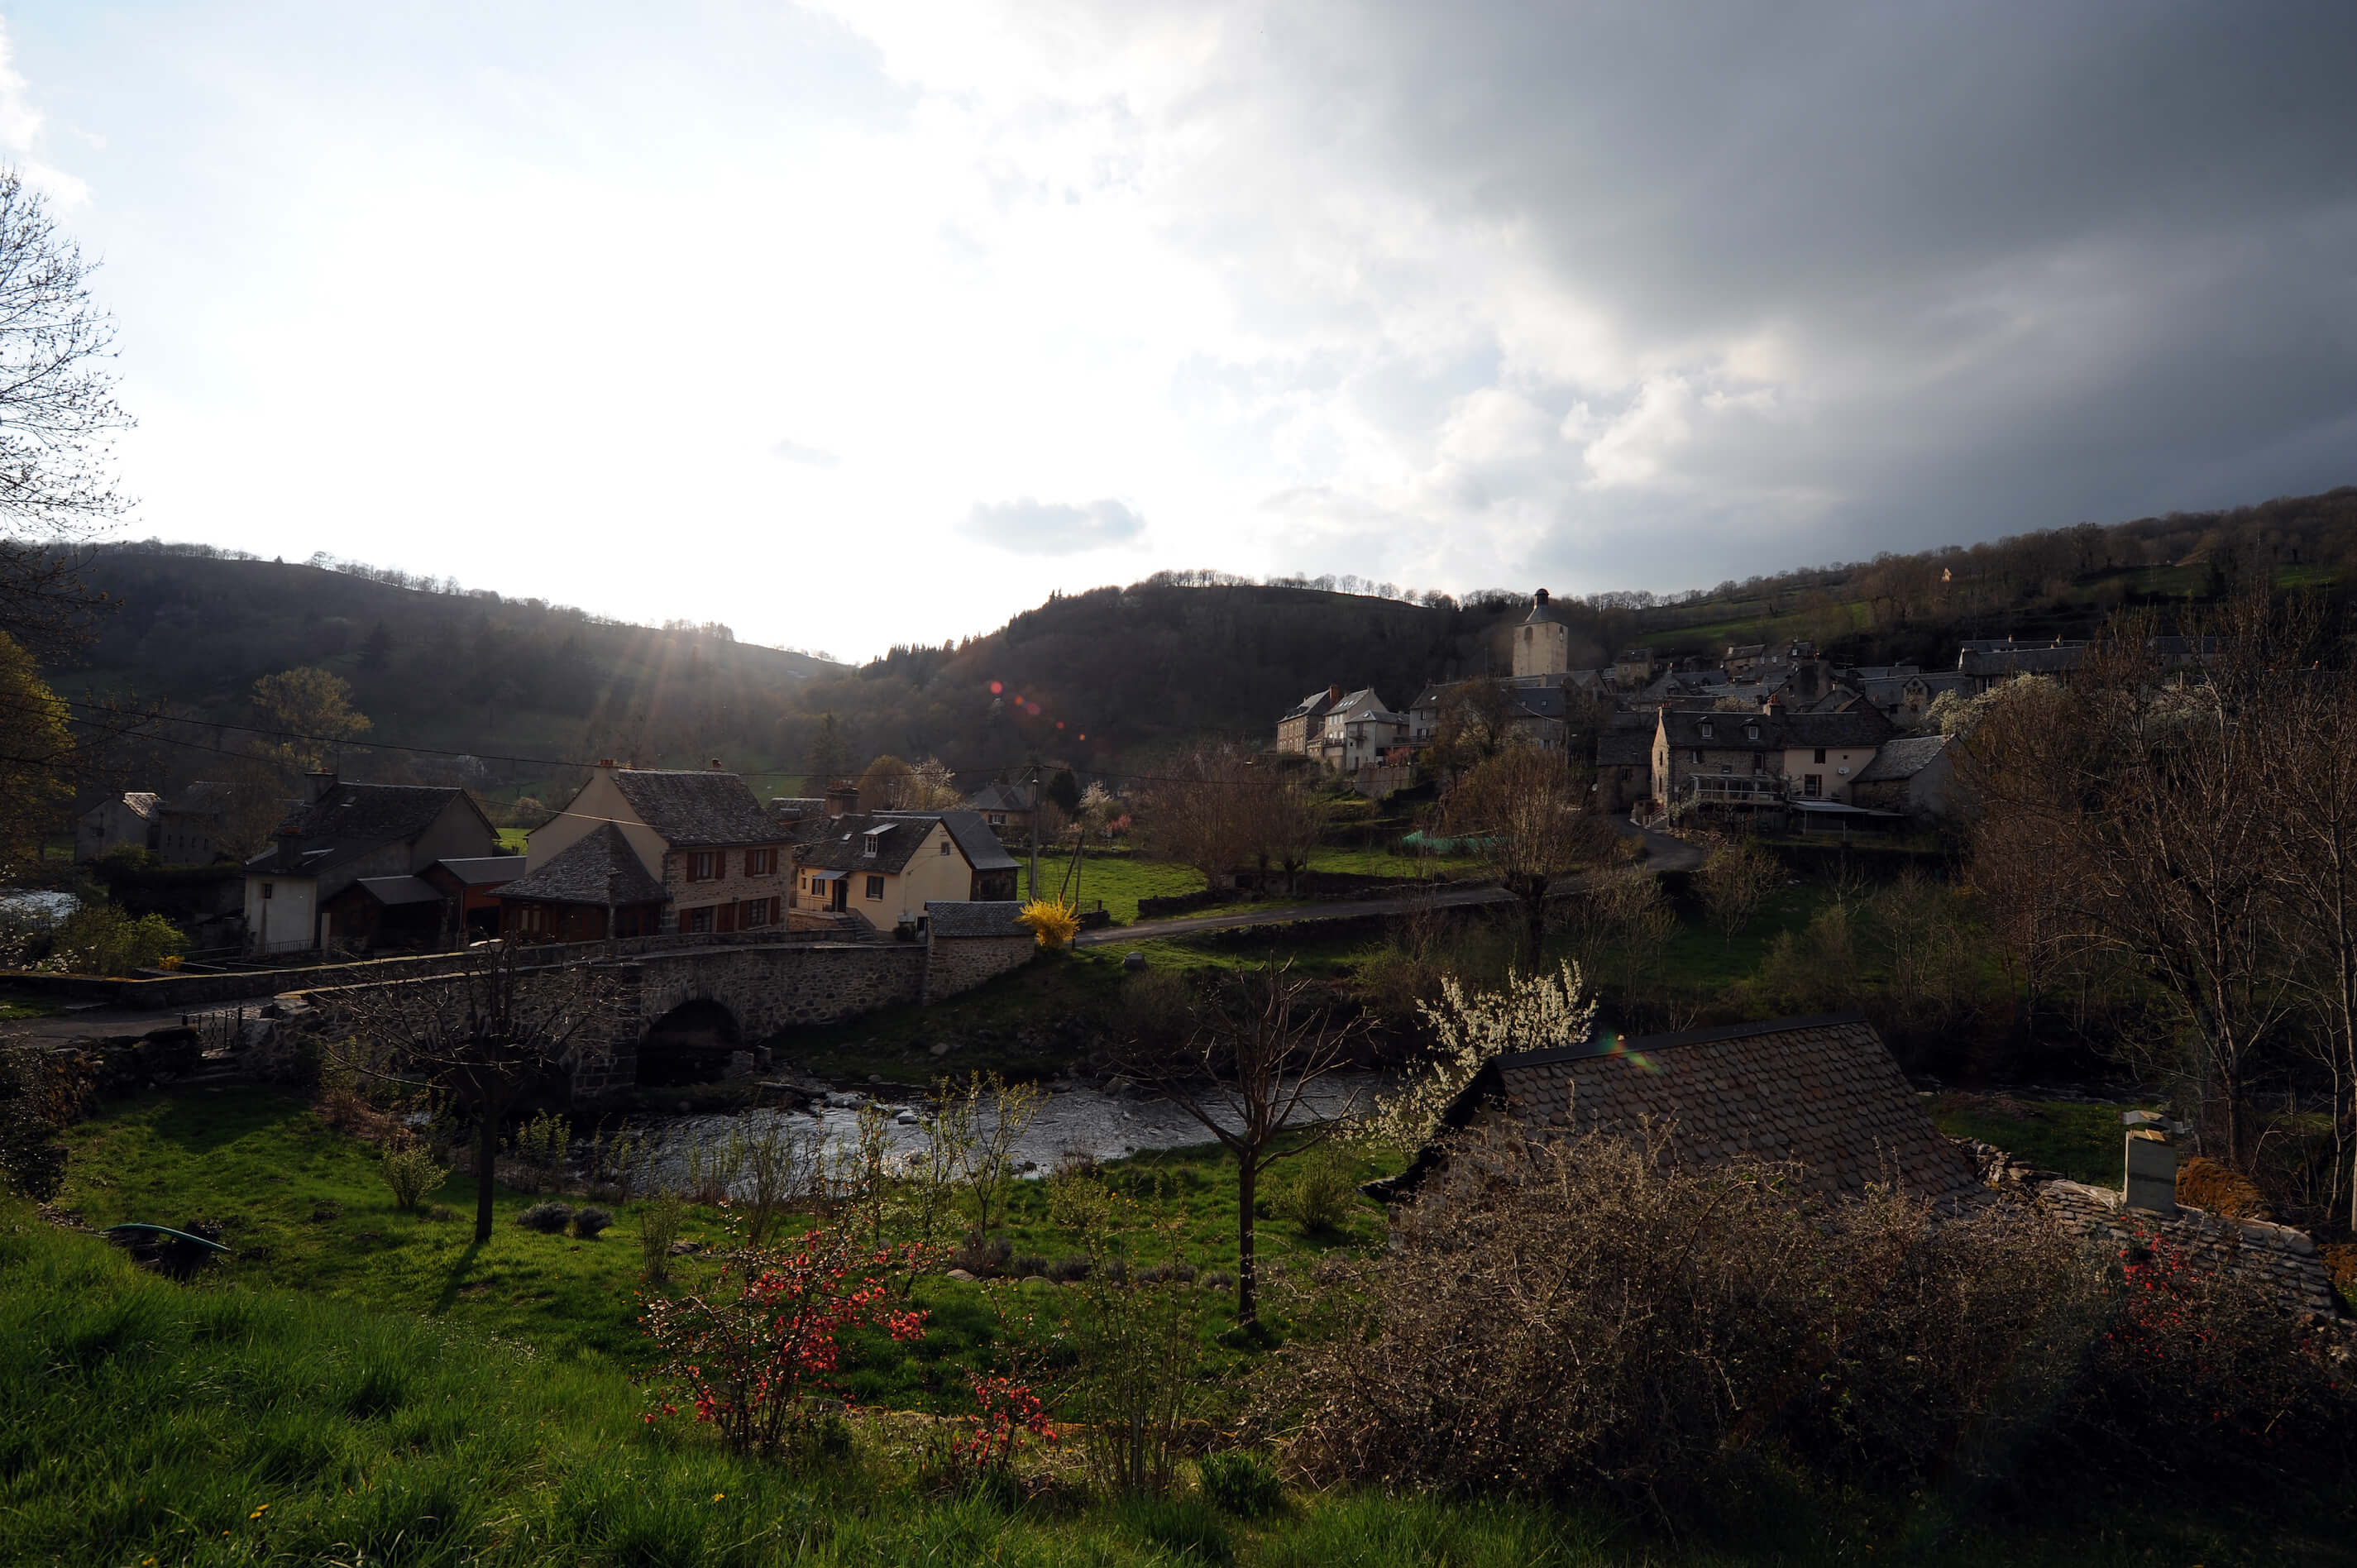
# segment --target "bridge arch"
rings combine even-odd
[[[737,1015],[722,1002],[706,997],[694,997],[679,1003],[649,1025],[636,1049],[635,1081],[640,1086],[671,1086],[716,1081],[726,1076],[731,1054],[747,1048]]]

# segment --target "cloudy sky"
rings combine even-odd
[[[2357,482],[2357,12],[2348,5],[2114,4],[664,4],[117,5],[79,0],[5,10],[0,150],[40,184],[103,267],[136,432],[123,446],[133,532],[305,558],[317,550],[643,618],[725,619],[744,638],[857,655],[983,630],[1046,594],[1180,567],[1356,575],[1422,586],[1679,587],[1779,566]]]

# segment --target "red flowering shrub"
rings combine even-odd
[[[974,1376],[971,1384],[977,1412],[966,1418],[966,1431],[952,1439],[949,1451],[952,1466],[968,1478],[979,1478],[990,1471],[1008,1469],[1027,1434],[1052,1443],[1057,1440],[1043,1402],[1028,1383],[1006,1375]]]
[[[925,1312],[896,1310],[887,1277],[919,1266],[917,1249],[863,1248],[841,1229],[822,1228],[783,1246],[743,1249],[725,1266],[711,1291],[650,1302],[641,1321],[662,1356],[654,1377],[676,1389],[699,1420],[717,1426],[732,1452],[771,1456],[813,1422],[814,1400],[834,1395],[843,1332],[857,1326],[878,1326],[901,1341],[923,1337]],[[664,1400],[646,1420],[677,1412],[679,1405]]]

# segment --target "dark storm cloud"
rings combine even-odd
[[[1598,350],[1522,370],[1517,392],[1551,413],[1577,398],[1596,413],[1540,460],[1517,453],[1506,486],[1482,483],[1482,458],[1433,478],[1434,507],[1538,495],[1554,521],[1528,548],[1531,564],[1655,583],[1781,563],[2312,489],[2357,477],[2357,6],[2127,5],[1529,5],[1503,4],[1274,12],[1259,70],[1271,137],[1297,149],[1311,180],[1387,197],[1440,229],[1513,236],[1551,285],[1602,324]],[[1273,242],[1226,216],[1191,238],[1241,270]],[[1369,387],[1403,357],[1373,355],[1355,373]],[[1598,446],[1595,435],[1640,407],[1651,416]],[[1279,283],[1259,283],[1272,317],[1289,307]]]

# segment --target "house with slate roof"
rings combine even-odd
[[[875,929],[928,928],[933,905],[1007,902],[1016,898],[1017,866],[976,811],[955,810],[933,812],[885,812],[823,818],[805,824],[795,846],[790,908],[813,916],[849,917]]]
[[[1920,819],[1944,815],[1954,779],[1953,737],[1935,735],[1897,736],[1886,742],[1871,762],[1852,781],[1851,800],[1858,806],[1902,812]]]
[[[244,865],[246,945],[259,957],[368,944],[373,933],[339,925],[330,906],[353,885],[367,880],[378,884],[361,897],[378,910],[439,900],[442,895],[419,880],[418,874],[445,859],[494,857],[500,853],[498,832],[466,790],[454,787],[344,783],[333,773],[312,774],[313,800],[284,824],[272,846]]]
[[[673,770],[627,768],[605,761],[555,817],[530,833],[524,875],[500,890],[503,931],[529,938],[586,940],[668,932],[720,934],[782,927],[791,880],[791,826],[763,807],[739,775],[718,768]]]
[[[1614,713],[1597,735],[1596,781],[1594,786],[1599,811],[1613,814],[1628,813],[1640,800],[1651,800],[1654,731],[1658,726],[1658,714]]]
[[[155,849],[161,798],[155,792],[128,791],[102,801],[81,816],[76,829],[74,858],[78,861],[94,861],[124,844],[145,849]]]
[[[1652,749],[1652,787],[1657,802],[1755,810],[1781,806],[1787,799],[1846,804],[1853,781],[1893,733],[1893,725],[1878,711],[1864,706],[1844,713],[1790,713],[1775,708],[1762,713],[1660,710]]]
[[[1874,1028],[1860,1014],[1777,1020],[1500,1057],[1484,1067],[1443,1112],[1443,1134],[1500,1122],[1536,1140],[1593,1133],[1634,1140],[1662,1158],[1692,1167],[1790,1163],[1801,1191],[1824,1200],[1858,1197],[1869,1183],[1886,1183],[1951,1211],[1987,1200],[1976,1168],[1960,1145],[1940,1133]],[[1405,1173],[1369,1189],[1386,1200],[1410,1195],[1448,1155],[1445,1135],[1420,1151]]]
[[[1313,756],[1324,733],[1324,716],[1343,699],[1343,692],[1338,684],[1311,693],[1279,716],[1275,745],[1276,751],[1305,756]]]
[[[968,800],[967,805],[982,816],[986,825],[996,833],[1010,827],[1028,830],[1032,805],[1031,786],[1028,783],[1012,784],[998,782],[985,786]]]

